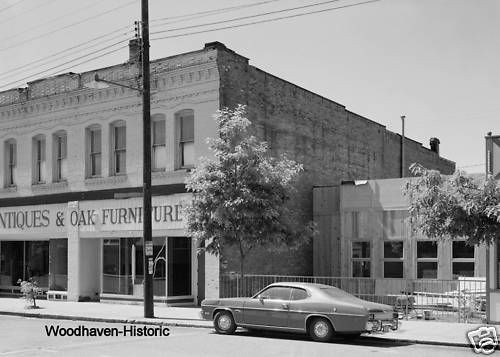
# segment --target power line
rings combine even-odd
[[[8,49],[14,48],[19,46],[23,44],[46,36],[74,26],[78,25],[87,21],[95,19],[117,10],[136,3],[136,0],[134,0],[116,7],[106,11],[81,20],[59,28],[53,30],[27,39],[23,41],[17,42],[13,45],[4,48],[0,48],[0,53]]]
[[[57,17],[53,18],[50,19],[46,21],[27,28],[22,32],[21,32],[14,34],[9,34],[8,38],[6,39],[14,39],[32,31],[32,30],[37,29],[44,26],[45,25],[54,23],[60,19],[64,19],[76,13],[78,13],[82,11],[97,5],[101,2],[97,0],[92,3],[88,4],[84,6],[76,9],[72,9],[72,11],[70,12],[65,13]]]
[[[187,14],[168,17],[156,19],[153,19],[149,22],[161,22],[167,20],[179,19],[180,18],[184,19],[188,17],[191,19],[223,13],[241,9],[246,8],[264,5],[270,3],[277,2],[283,0],[266,0],[268,1],[263,1],[255,3],[247,4],[216,9]],[[160,26],[163,24],[154,24],[150,27]],[[169,20],[168,24],[179,22],[180,21],[176,21],[170,22]],[[203,16],[197,16],[199,15],[205,15]]]
[[[24,1],[26,0],[20,0],[16,2],[17,3],[12,4],[0,9],[0,13],[1,12],[5,11],[19,4]]]
[[[2,88],[9,88],[13,85],[17,83],[22,82],[29,79],[42,74],[45,74],[50,71],[70,63],[74,62],[78,60],[108,49],[124,42],[125,41],[120,41],[113,44],[87,54],[76,58],[58,65],[36,73],[9,83],[0,86]],[[109,54],[116,52],[124,48],[128,47],[128,44],[116,49],[102,54],[98,56],[79,63],[74,64],[71,66],[57,71],[48,75],[51,76],[65,71],[81,64],[89,62],[95,59],[97,59]]]
[[[97,42],[93,44],[79,49],[75,51],[69,52],[72,50],[86,45],[95,41],[109,36],[128,27],[126,26],[111,32],[105,35],[102,35],[87,41],[71,47],[66,49],[38,59],[33,61],[11,69],[5,72],[0,72],[0,79],[2,79],[14,76],[16,72],[17,72],[38,63],[43,62],[37,66],[53,62],[54,57],[61,55],[63,56],[59,58],[64,58],[68,56],[97,46],[104,43],[126,36],[133,31],[131,30],[128,31],[102,41]]]
[[[46,6],[49,4],[54,2],[58,0],[47,0],[46,3],[39,2],[37,6],[31,8],[23,11],[22,14],[17,15],[15,16],[11,16],[7,19],[2,19],[1,21],[2,25],[13,20],[20,16],[25,16],[26,14],[31,12],[41,7]]]
[[[246,16],[239,17],[231,19],[202,24],[196,25],[192,25],[179,28],[163,30],[154,32],[150,34],[157,34],[188,29],[225,23],[237,21],[247,19],[265,16],[274,14],[299,10],[307,8],[314,7],[336,2],[340,1],[342,0],[330,0],[322,2],[315,3],[302,6],[284,9]]]
[[[314,14],[328,12],[341,9],[363,5],[380,1],[383,0],[370,0],[368,1],[346,5],[313,11],[297,14],[268,19],[246,23],[227,26],[204,30],[199,31],[195,31],[181,34],[165,36],[150,39],[153,41],[156,40],[175,38],[189,36],[199,34],[212,32],[227,29],[238,28],[258,24],[272,22],[280,20],[299,17]]]

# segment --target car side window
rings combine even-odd
[[[297,288],[292,288],[291,300],[302,300],[307,298],[308,296],[307,291],[303,289]]]
[[[287,287],[271,287],[260,294],[261,297],[266,299],[273,300],[290,300],[291,290],[291,288]]]

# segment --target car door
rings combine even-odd
[[[245,302],[243,316],[244,324],[248,325],[285,328],[288,326],[288,313],[291,291],[291,287],[277,286],[273,286],[263,291],[257,296]]]
[[[293,287],[292,290],[290,302],[289,306],[288,327],[292,329],[305,329],[305,320],[307,316],[310,312],[311,305],[311,301],[309,293],[305,289]]]

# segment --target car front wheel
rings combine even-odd
[[[324,318],[315,318],[311,323],[309,329],[309,333],[312,339],[316,341],[322,342],[326,342],[331,340],[334,332],[332,327],[329,321]]]
[[[237,326],[236,325],[234,321],[233,317],[231,313],[227,311],[220,311],[215,315],[214,322],[214,326],[217,333],[224,334],[233,334],[235,331]]]

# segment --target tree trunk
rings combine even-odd
[[[241,292],[239,295],[243,297],[247,296],[246,295],[246,284],[244,276],[244,264],[245,254],[244,254],[241,242],[240,243],[240,278],[241,282],[240,286]]]

